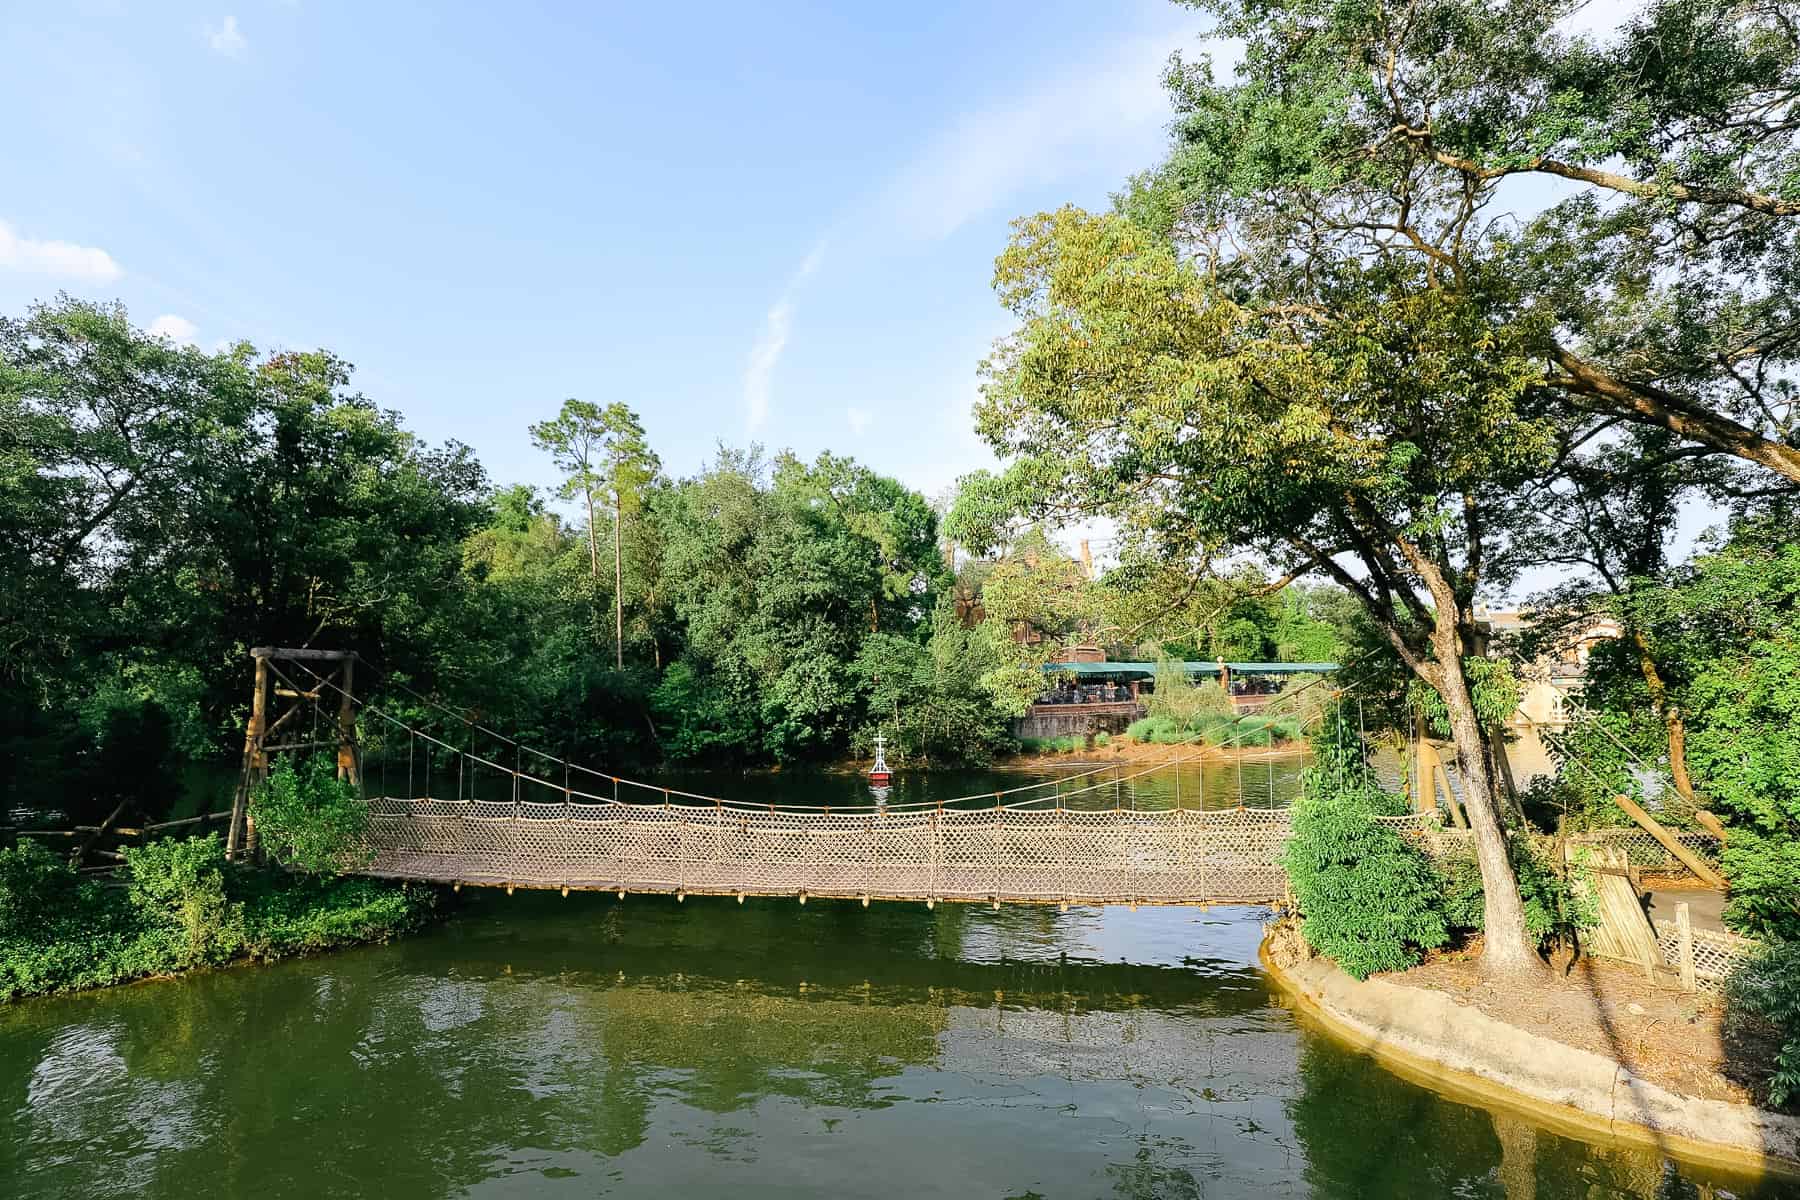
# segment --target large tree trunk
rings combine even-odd
[[[1438,679],[1432,681],[1445,703],[1464,792],[1464,805],[1474,837],[1476,857],[1484,885],[1484,967],[1502,971],[1540,970],[1543,964],[1527,941],[1523,909],[1493,788],[1488,750],[1462,663],[1462,639],[1446,613],[1433,637]]]

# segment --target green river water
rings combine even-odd
[[[1311,1027],[1282,1003],[1256,963],[1263,910],[984,908],[701,898],[465,892],[449,921],[424,935],[388,946],[0,1007],[0,1197],[304,1197],[1118,1197],[1771,1197],[1800,1195],[1800,1185],[1682,1164],[1648,1150],[1566,1137],[1509,1112],[1472,1106],[1411,1084]]]

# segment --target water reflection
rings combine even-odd
[[[1742,1196],[1777,1196],[1777,1185],[1683,1170],[1640,1150],[1597,1147],[1425,1091],[1297,1026],[1255,969],[1257,911],[988,909],[659,900],[488,895],[435,935],[381,949],[10,1007],[0,1022],[0,1194],[26,1196],[840,1195],[845,1196],[1658,1196],[1725,1184]]]

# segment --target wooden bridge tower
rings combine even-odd
[[[361,767],[356,744],[354,702],[355,652],[258,646],[250,651],[255,667],[251,707],[246,729],[241,776],[233,798],[226,848],[228,857],[255,850],[255,827],[249,813],[249,798],[267,777],[273,753],[336,747],[338,777],[361,787]],[[291,676],[305,674],[311,685]],[[321,733],[322,722],[330,736]],[[283,740],[270,740],[283,733]]]

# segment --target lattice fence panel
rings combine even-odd
[[[1574,840],[1589,844],[1602,844],[1623,850],[1632,866],[1655,871],[1689,874],[1686,867],[1646,830],[1635,826],[1587,831]],[[1719,864],[1720,841],[1711,834],[1694,831],[1672,831],[1678,842],[1714,867]]]
[[[1760,942],[1730,933],[1711,930],[1693,929],[1692,933],[1696,981],[1703,990],[1717,990],[1731,974],[1760,948]],[[1666,964],[1678,967],[1680,959],[1680,940],[1676,922],[1659,918],[1653,922],[1659,947]]]

